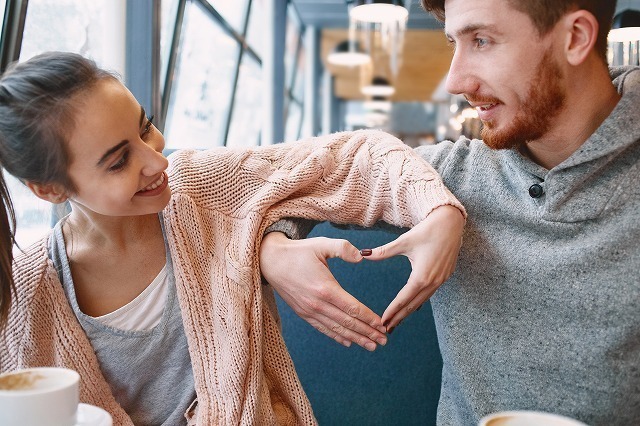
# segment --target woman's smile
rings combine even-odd
[[[162,193],[168,184],[168,177],[165,172],[162,172],[159,178],[154,182],[136,193],[136,195],[145,196],[154,196]]]

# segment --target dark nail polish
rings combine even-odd
[[[360,252],[361,255],[364,256],[370,256],[372,253],[372,249],[361,249]]]
[[[393,334],[392,333],[395,328],[396,327],[393,327],[389,328],[387,333],[389,334]]]
[[[389,321],[389,320],[386,321],[382,323],[384,324],[382,324],[385,329],[388,327]]]

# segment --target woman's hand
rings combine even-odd
[[[393,241],[379,247],[372,249],[372,253],[365,258],[372,260],[380,260],[403,254],[410,260],[412,271],[406,284],[383,313],[382,320],[387,331],[391,331],[405,318],[411,313],[420,308],[449,277],[454,272],[462,240],[462,236],[465,220],[459,209],[445,204],[435,209],[420,223]]]
[[[319,331],[348,347],[353,342],[373,352],[378,344],[385,345],[387,340],[381,318],[344,290],[334,278],[328,267],[326,259],[337,257],[352,263],[360,262],[363,258],[356,247],[344,240],[321,237],[302,240],[289,240],[283,233],[271,232],[264,237],[260,250],[260,265],[263,276],[295,313],[304,319]]]

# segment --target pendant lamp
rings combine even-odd
[[[630,9],[626,9],[615,15],[611,31],[609,32],[608,39],[609,42],[632,42],[640,40],[640,11]]]
[[[363,22],[376,23],[391,22],[406,21],[408,17],[408,12],[402,0],[389,0],[385,1],[381,0],[358,0],[355,7],[350,12],[350,18]]]
[[[393,95],[395,92],[395,88],[390,84],[389,80],[383,77],[377,76],[372,79],[370,84],[364,85],[361,89],[362,94],[373,97],[387,97]]]
[[[353,67],[363,65],[369,63],[371,60],[370,56],[361,49],[359,43],[349,40],[345,40],[340,42],[327,57],[327,62],[332,65],[346,67]]]

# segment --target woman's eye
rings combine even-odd
[[[143,130],[142,135],[143,136],[147,135],[153,128],[153,123],[154,115],[151,115],[153,116],[147,118],[147,122]]]
[[[110,172],[114,172],[118,171],[122,169],[126,166],[128,159],[129,155],[129,151],[128,150],[123,153],[123,154],[121,158],[115,163],[111,166],[110,165],[109,170]]]

